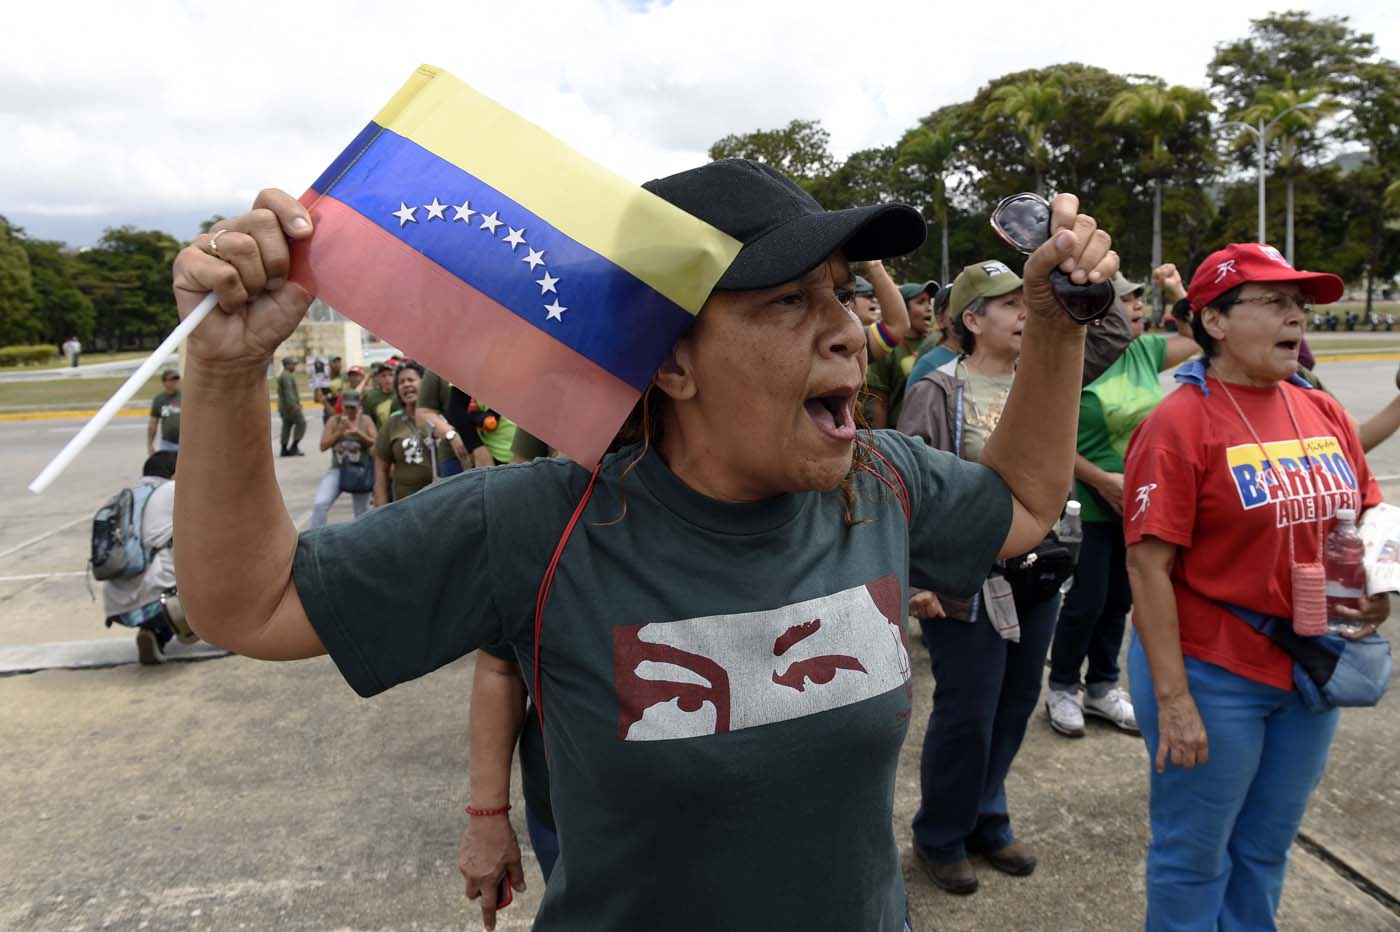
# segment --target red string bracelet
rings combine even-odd
[[[511,808],[510,803],[500,807],[480,809],[469,805],[465,807],[465,811],[469,816],[478,817],[487,817],[507,814]]]

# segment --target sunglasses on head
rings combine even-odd
[[[1000,238],[1019,253],[1029,256],[1050,238],[1051,206],[1045,198],[1033,193],[1020,193],[1003,199],[994,210],[990,219],[991,225]],[[1108,281],[1079,285],[1074,283],[1067,274],[1057,267],[1051,273],[1050,279],[1053,293],[1065,314],[1077,323],[1085,324],[1103,317],[1113,306],[1116,296],[1112,283]]]

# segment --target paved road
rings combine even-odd
[[[461,895],[454,850],[462,825],[470,658],[368,703],[355,698],[326,659],[276,665],[231,658],[148,669],[133,666],[0,677],[0,929],[478,929]],[[1037,712],[1007,789],[1018,831],[1042,856],[1036,874],[1018,881],[982,868],[983,890],[970,899],[944,896],[905,862],[916,929],[1123,930],[1141,927],[1147,761],[1140,740],[1099,726],[1078,742],[1058,737]],[[144,437],[141,419],[120,420],[45,497],[30,496],[23,487],[77,426],[75,422],[0,423],[7,468],[0,481],[0,645],[101,637],[100,612],[83,589],[82,571],[92,509],[140,468]],[[1400,701],[1393,694],[1377,709],[1345,713],[1327,775],[1313,800],[1279,915],[1283,930],[1370,932],[1400,929]],[[918,800],[918,754],[932,689],[926,652],[915,643],[916,712],[898,775],[894,825],[902,844]],[[1394,363],[1323,364],[1322,377],[1362,417],[1393,397]],[[279,460],[278,471],[293,516],[306,516],[324,460]],[[501,917],[501,929],[527,929],[542,885],[531,861],[528,891]],[[1400,443],[1392,439],[1371,458],[1378,474],[1400,477]],[[331,520],[349,519],[349,502],[341,502]]]

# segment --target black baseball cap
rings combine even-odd
[[[798,185],[776,169],[745,159],[725,159],[645,183],[643,188],[730,235],[743,245],[739,253],[715,287],[725,290],[751,290],[771,287],[802,277],[839,250],[851,261],[878,259],[907,254],[920,246],[927,235],[924,220],[918,211],[904,204],[888,204],[828,211]]]

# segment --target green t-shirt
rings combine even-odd
[[[962,455],[973,462],[979,460],[986,442],[997,425],[1002,414],[1014,380],[1014,373],[1003,376],[988,376],[972,371],[964,361],[957,368],[958,377],[963,380],[963,430]]]
[[[498,424],[495,430],[488,431],[483,428],[476,431],[479,437],[497,463],[508,463],[512,461],[513,445],[517,429],[515,423],[503,415],[497,413]]]
[[[284,416],[291,416],[301,411],[301,404],[299,391],[294,374],[284,368],[278,378],[278,402],[279,412]]]
[[[1124,455],[1133,432],[1164,397],[1158,375],[1166,359],[1167,337],[1156,334],[1145,334],[1133,340],[1115,362],[1082,391],[1077,444],[1078,453],[1106,471],[1121,474],[1124,470]],[[1076,480],[1075,495],[1082,505],[1081,520],[1094,522],[1117,522],[1122,519],[1086,485]]]
[[[150,417],[160,421],[160,435],[162,440],[178,445],[180,436],[181,394],[178,390],[173,395],[163,392],[157,395],[153,400],[150,411]]]
[[[903,929],[906,901],[892,819],[895,774],[911,711],[910,661],[905,623],[909,584],[968,597],[982,584],[1010,525],[1011,495],[997,474],[890,430],[873,439],[907,486],[912,517],[874,475],[855,473],[857,525],[846,525],[839,491],[784,495],[753,503],[719,503],[689,488],[651,451],[630,447],[604,458],[592,495],[564,548],[541,621],[542,693],[553,811],[563,849],[533,928],[546,931],[830,929],[895,932]],[[540,579],[590,478],[569,460],[552,459],[463,473],[356,522],[309,531],[300,537],[293,570],[298,594],[324,645],[351,686],[365,697],[418,677],[485,645],[513,646],[527,684],[534,683],[534,609]]]
[[[365,411],[375,423],[376,428],[382,428],[387,420],[396,401],[396,397],[390,392],[386,392],[375,386],[367,390],[363,396],[363,405]]]
[[[401,411],[392,414],[376,438],[374,454],[377,459],[393,465],[393,496],[397,503],[432,483],[436,443],[426,429],[419,428]]]
[[[888,398],[888,425],[895,425],[909,375],[914,365],[915,353],[925,337],[917,336],[908,339],[897,346],[890,352],[869,364],[866,377],[866,390],[884,392]]]

